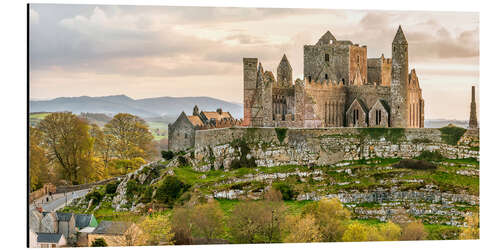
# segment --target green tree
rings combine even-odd
[[[59,112],[49,114],[38,124],[38,128],[44,135],[44,139],[43,143],[48,147],[48,159],[53,162],[57,163],[60,169],[60,173],[64,179],[72,183],[79,183],[87,181],[87,177],[84,173],[92,173],[88,169],[92,167],[92,152],[93,144],[89,134],[89,127],[87,123],[73,114],[68,112]]]
[[[43,134],[39,129],[29,126],[29,168],[30,186],[31,190],[35,190],[41,188],[43,184],[48,183],[50,179],[49,170],[49,162],[46,156],[47,152],[43,145]]]
[[[167,176],[163,182],[159,187],[156,193],[155,198],[156,200],[172,206],[177,198],[189,188],[189,185],[184,183],[174,176]]]
[[[141,236],[144,239],[140,240],[147,245],[172,245],[173,241],[174,233],[172,232],[172,228],[169,217],[166,215],[152,215],[146,217],[139,225],[143,233]]]
[[[319,227],[321,235],[322,241],[331,242],[340,241],[345,230],[350,220],[350,213],[342,204],[336,197],[332,199],[323,199],[317,202],[310,203],[304,207],[303,212],[305,214],[311,214],[315,219]]]
[[[113,151],[119,159],[128,159],[128,160],[139,157],[146,159],[149,159],[156,154],[153,142],[154,137],[150,132],[148,126],[144,120],[136,116],[125,113],[119,113],[112,118],[104,127],[104,134],[110,136],[109,140],[111,140]]]

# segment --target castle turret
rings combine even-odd
[[[292,68],[285,54],[284,54],[279,65],[277,69],[277,82],[278,86],[283,86],[288,87],[292,86]]]
[[[476,111],[475,92],[475,86],[472,86],[472,92],[470,108],[470,115],[469,124],[469,128],[472,129],[478,128],[477,118]]]
[[[408,127],[408,51],[408,44],[400,25],[399,27],[392,44],[392,51],[391,94],[391,108],[390,127]]]
[[[245,126],[249,126],[251,123],[251,110],[254,100],[256,92],[257,84],[257,68],[258,58],[243,58],[244,80],[244,117],[242,125]]]

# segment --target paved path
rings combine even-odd
[[[49,200],[47,203],[46,200],[47,196],[41,197],[41,198],[34,201],[34,204],[30,204],[30,209],[34,209],[35,208],[35,204],[42,207],[43,211],[51,212],[52,211],[56,211],[61,208],[68,204],[74,199],[81,197],[85,195],[89,192],[89,189],[83,189],[85,190],[80,190],[72,192],[56,194],[52,196],[52,199],[49,198]]]

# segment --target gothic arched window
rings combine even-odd
[[[325,54],[325,62],[329,62],[329,54]]]
[[[328,74],[325,74],[325,80],[328,80]]]

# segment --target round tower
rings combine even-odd
[[[408,44],[402,29],[400,25],[392,43],[392,69],[391,78],[392,76],[391,85],[391,108],[390,127],[398,127],[403,128],[408,127]]]

